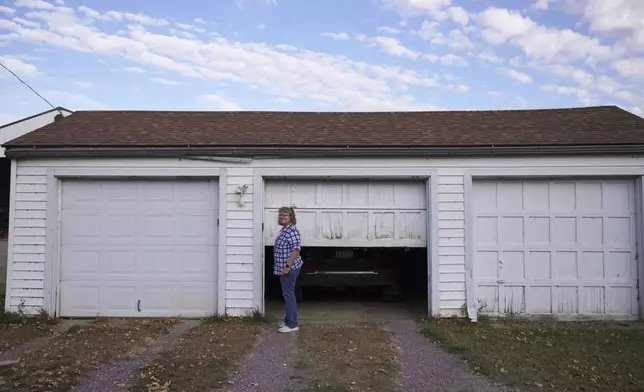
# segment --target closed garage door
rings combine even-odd
[[[337,247],[427,247],[426,235],[427,209],[426,183],[422,181],[401,181],[331,180],[327,181],[313,180],[281,180],[267,182],[265,194],[265,244],[272,245],[280,227],[277,222],[277,213],[280,206],[295,206],[303,246],[318,247],[328,246]]]
[[[63,184],[61,222],[60,316],[127,316],[150,317],[179,316],[206,316],[216,312],[218,236],[217,221],[218,212],[217,182],[204,180],[122,180],[78,181],[65,180]]]
[[[576,180],[572,181],[474,181],[475,226],[475,267],[476,296],[484,312],[499,313],[524,313],[570,315],[605,315],[626,316],[637,315],[637,279],[634,184],[631,180]]]

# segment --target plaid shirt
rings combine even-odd
[[[289,225],[282,228],[276,238],[274,249],[274,267],[273,271],[275,275],[281,275],[282,268],[286,267],[291,253],[295,250],[301,250],[301,243],[300,234],[296,227],[292,225]],[[299,255],[295,260],[292,269],[296,269],[301,267],[303,263],[301,258]]]

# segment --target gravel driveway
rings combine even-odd
[[[394,339],[400,350],[399,358],[402,369],[402,373],[399,382],[401,391],[452,392],[504,392],[517,391],[517,389],[499,385],[472,373],[470,369],[458,358],[441,350],[438,346],[421,335],[418,327],[413,321],[407,320],[389,322],[389,326],[394,335]]]

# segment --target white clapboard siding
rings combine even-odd
[[[17,164],[15,203],[15,210],[10,218],[13,222],[13,249],[9,250],[13,253],[13,263],[11,267],[10,280],[9,303],[12,311],[18,311],[20,307],[25,307],[21,310],[27,313],[37,313],[44,302],[44,278],[45,264],[47,179],[46,168],[38,167],[26,167]]]
[[[253,221],[254,169],[246,167],[236,167],[227,169],[226,200],[226,220],[225,224],[226,230],[226,283],[225,300],[226,314],[236,316],[242,316],[257,306],[254,301],[255,290],[261,290],[261,287],[254,287],[253,252],[254,254]],[[243,206],[239,204],[239,196],[236,192],[243,184],[247,186],[243,200]]]
[[[444,315],[451,315],[458,311],[466,302],[465,271],[465,230],[464,175],[438,175],[437,201],[438,205],[438,231],[439,261],[440,313]]]

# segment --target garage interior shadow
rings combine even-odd
[[[302,249],[301,253],[304,263],[298,281],[298,314],[301,321],[336,322],[383,321],[422,317],[427,315],[428,303],[427,295],[428,291],[427,248],[352,248],[308,247]],[[268,321],[281,321],[284,315],[284,310],[279,277],[273,274],[273,247],[265,247],[265,314]]]

